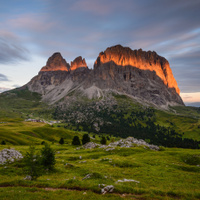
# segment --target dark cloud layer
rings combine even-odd
[[[5,32],[4,33],[0,32],[0,62],[1,64],[12,63],[17,62],[21,60],[28,60],[28,50],[21,45],[17,38],[13,35],[9,33]]]
[[[0,82],[5,81],[9,81],[7,76],[5,76],[5,75],[0,73]]]
[[[200,11],[200,1],[198,0],[135,0],[86,0],[41,0],[29,1],[21,0],[10,7],[11,0],[6,0],[3,4],[0,16],[6,23],[0,23],[0,28],[7,30],[21,37],[22,44],[15,40],[9,41],[8,38],[0,39],[0,62],[8,63],[14,60],[27,59],[27,49],[33,54],[40,54],[47,58],[53,53],[57,51],[61,52],[68,62],[77,56],[81,55],[92,63],[97,57],[99,52],[104,50],[109,46],[120,44],[136,49],[153,50],[168,59],[175,77],[182,92],[199,91],[200,80],[198,77],[200,74],[199,66],[200,62]]]

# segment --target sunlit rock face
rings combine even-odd
[[[48,59],[48,60],[46,64],[46,66],[45,66],[40,70],[43,71],[69,71],[70,67],[70,66],[62,56],[59,52],[55,53]]]
[[[129,48],[118,45],[106,49],[105,51],[100,53],[94,64],[94,69],[88,69],[85,59],[80,56],[74,59],[70,65],[64,60],[60,53],[53,54],[48,60],[46,66],[41,69],[37,76],[34,77],[26,86],[32,91],[37,92],[43,95],[43,100],[52,104],[65,98],[73,91],[77,91],[73,94],[83,95],[89,98],[96,98],[105,97],[106,92],[110,91],[125,94],[143,102],[148,102],[157,106],[180,105],[185,105],[179,95],[180,91],[174,78],[168,62],[166,59],[160,56],[156,52],[137,50],[132,50]]]
[[[70,68],[71,70],[75,70],[79,68],[84,67],[86,68],[87,66],[85,59],[81,59],[83,58],[80,56],[76,58],[71,62],[71,67]]]
[[[176,81],[172,73],[172,71],[167,60],[163,57],[159,56],[156,52],[147,51],[149,52],[142,51],[142,49],[136,50],[131,50],[130,48],[126,47],[122,47],[121,45],[117,45],[106,49],[106,51],[100,53],[95,63],[94,68],[98,68],[104,65],[104,67],[106,63],[111,63],[108,65],[117,66],[124,66],[122,67],[129,66],[135,67],[142,70],[144,70],[155,71],[157,76],[159,76],[164,83],[168,88],[174,88],[178,94],[180,94],[180,90],[179,89]],[[109,72],[112,77],[113,73],[112,70]],[[128,79],[129,75],[125,77]]]

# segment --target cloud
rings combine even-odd
[[[0,13],[1,20],[0,25],[0,30],[8,30],[4,37],[0,33],[0,63],[6,63],[27,60],[29,53],[39,54],[47,58],[59,50],[68,62],[80,55],[86,58],[90,64],[94,62],[99,53],[104,50],[109,46],[120,44],[136,49],[142,48],[145,50],[154,50],[160,55],[166,57],[169,61],[174,75],[182,92],[199,91],[200,80],[198,76],[200,73],[199,69],[200,60],[199,56],[200,42],[200,11],[200,0],[161,0],[128,0],[124,1],[120,0],[58,0],[40,0],[30,1],[21,0],[19,5],[15,2],[11,9],[9,0],[5,2]]]
[[[28,60],[29,58],[28,51],[24,46],[20,44],[20,40],[13,34],[9,32],[4,31],[0,31],[0,63],[2,64],[15,63],[22,60]]]
[[[9,81],[7,76],[6,76],[2,74],[0,74],[0,82],[7,81]]]
[[[113,8],[108,5],[109,4],[110,4],[108,0],[107,3],[105,1],[89,0],[81,1],[83,0],[79,0],[77,1],[72,5],[70,9],[74,11],[88,12],[94,15],[99,15],[103,16],[109,14],[111,12],[111,8]]]
[[[10,88],[8,88],[0,87],[0,93],[10,90],[12,89]]]
[[[184,102],[188,103],[189,102],[200,102],[200,92],[197,92],[193,93],[182,93],[180,94]]]

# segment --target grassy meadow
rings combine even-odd
[[[139,199],[143,200],[147,199],[165,199],[163,200],[176,199],[195,200],[200,199],[200,150],[176,148],[163,148],[159,151],[151,150],[142,146],[129,148],[122,148],[118,147],[111,151],[107,151],[102,148],[88,149],[82,149],[76,150],[77,146],[71,145],[72,139],[76,134],[81,139],[85,132],[81,131],[74,131],[73,127],[69,128],[66,124],[55,124],[51,125],[39,122],[27,122],[23,119],[32,118],[36,118],[52,120],[51,111],[46,105],[40,102],[40,96],[36,94],[25,91],[25,94],[19,90],[0,95],[0,142],[4,140],[7,145],[0,145],[0,150],[7,148],[13,148],[25,155],[28,150],[30,145],[34,145],[38,152],[43,147],[42,142],[49,143],[56,152],[56,163],[54,172],[46,171],[36,180],[30,181],[25,179],[26,175],[22,161],[17,161],[13,163],[4,165],[0,165],[0,200],[26,200],[36,199],[40,200],[47,199],[98,199],[96,200],[105,199],[113,200],[124,199]],[[166,127],[170,126],[181,133],[184,132],[183,137],[200,140],[200,114],[198,109],[187,107],[173,107],[170,112],[165,112],[160,110],[156,110],[156,123]],[[113,185],[115,190],[111,193],[101,194],[101,190],[98,186],[100,184]],[[101,138],[97,135],[92,139],[93,133],[91,133],[91,140],[99,144]],[[131,179],[137,182],[117,182],[124,179]],[[62,136],[66,144],[60,145],[58,142]],[[121,139],[112,136],[110,141]],[[83,180],[83,178],[90,173],[91,177]]]
[[[34,145],[38,151],[43,147],[42,141],[48,142],[56,152],[56,163],[54,172],[46,172],[36,180],[32,181],[24,180],[25,174],[21,161],[5,165],[0,165],[0,199],[82,199],[200,199],[200,150],[196,150],[176,148],[162,148],[162,151],[154,151],[143,147],[121,148],[119,147],[111,151],[106,151],[102,148],[90,149],[82,149],[76,150],[77,146],[71,145],[72,137],[77,134],[81,139],[84,132],[78,132],[54,125],[53,127],[47,124],[32,122],[26,122],[19,120],[14,120],[9,122],[0,124],[0,140],[6,137],[7,145],[0,145],[0,150],[7,148],[13,148],[20,151],[24,155],[28,150],[30,145]],[[115,188],[113,192],[102,195],[98,184],[113,185]],[[116,182],[124,179],[134,179],[140,183],[132,182]],[[58,142],[61,136],[65,139],[65,144],[61,145]],[[100,137],[96,136],[92,141],[99,143]],[[87,174],[92,174],[91,178],[82,180]]]

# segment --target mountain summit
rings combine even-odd
[[[178,94],[180,94],[180,90],[179,89],[176,81],[174,77],[173,76],[172,71],[167,60],[163,57],[159,56],[156,52],[147,51],[142,51],[142,49],[136,50],[134,50],[134,51],[127,47],[123,47],[120,45],[118,45],[113,47],[107,48],[105,52],[101,52],[95,63],[95,67],[100,67],[106,64],[107,63],[113,62],[113,65],[125,67],[126,66],[130,66],[135,67],[142,70],[148,70],[152,72],[155,71],[156,75],[160,77],[165,85],[170,88],[174,88]],[[127,81],[131,78],[131,74],[125,74],[126,79]]]
[[[140,102],[144,102],[152,104],[156,106],[180,105],[184,105],[182,100],[179,95],[180,91],[169,64],[165,58],[160,56],[155,52],[139,50],[133,50],[127,47],[119,45],[107,48],[104,52],[100,53],[94,64],[94,69],[88,69],[85,59],[80,56],[73,60],[70,66],[65,60],[60,53],[53,54],[48,60],[46,66],[41,69],[38,75],[31,80],[27,85],[28,89],[31,91],[37,92],[43,95],[43,100],[51,104],[62,101],[66,103],[66,99],[73,94],[76,96],[76,94],[84,96],[90,99],[107,98],[105,94],[110,93],[124,94]]]

